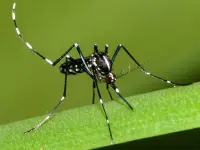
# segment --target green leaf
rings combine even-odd
[[[126,97],[130,104],[134,107],[134,111],[130,110],[120,99],[117,101],[111,101],[105,104],[106,109],[108,114],[115,143],[121,143],[144,138],[195,128],[200,127],[200,83],[195,83],[188,86],[172,88],[139,95],[136,96]],[[105,118],[99,104],[96,104],[69,110],[57,113],[41,127],[36,131],[25,135],[22,133],[43,119],[45,116],[37,117],[0,126],[0,145],[1,149],[27,149],[84,149],[90,149],[110,145],[110,138]]]

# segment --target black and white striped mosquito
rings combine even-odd
[[[65,62],[61,64],[59,68],[61,73],[63,73],[65,77],[64,82],[64,89],[63,94],[61,98],[57,104],[49,114],[37,125],[24,133],[26,134],[31,132],[37,129],[52,116],[55,111],[61,103],[62,103],[66,96],[67,79],[68,75],[74,75],[82,73],[87,73],[93,81],[93,92],[92,103],[94,103],[95,95],[95,88],[97,91],[100,103],[101,106],[105,115],[107,125],[110,136],[111,141],[112,145],[114,142],[109,120],[104,104],[99,88],[98,83],[102,82],[106,83],[106,87],[110,96],[112,100],[112,96],[109,89],[110,85],[112,87],[121,100],[125,102],[128,107],[132,110],[133,110],[133,108],[125,98],[121,95],[119,90],[116,85],[115,82],[117,78],[113,72],[112,73],[112,68],[115,61],[116,57],[120,51],[121,50],[125,51],[126,53],[133,61],[141,71],[145,74],[160,80],[166,83],[176,86],[183,86],[188,84],[180,84],[173,82],[152,74],[143,68],[143,67],[130,53],[122,44],[119,44],[116,49],[111,59],[108,55],[108,45],[105,45],[105,48],[103,52],[100,52],[96,44],[94,44],[94,51],[90,56],[84,57],[82,52],[78,44],[76,43],[74,44],[62,54],[59,58],[54,61],[52,61],[48,59],[41,54],[32,47],[30,43],[27,42],[21,34],[16,22],[16,18],[15,11],[16,3],[13,4],[12,13],[12,17],[15,26],[16,32],[19,37],[25,44],[28,48],[49,64],[53,66],[56,66],[65,56]],[[67,55],[72,49],[76,49],[80,57],[81,58],[72,58],[71,56]],[[121,76],[125,75],[128,72],[124,72]]]

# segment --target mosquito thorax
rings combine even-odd
[[[100,73],[102,75],[107,75],[111,70],[111,61],[109,57],[106,53],[102,52],[98,53],[95,53],[91,55],[91,63],[93,67],[94,65],[94,67],[98,73]]]

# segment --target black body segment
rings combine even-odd
[[[84,65],[81,59],[73,59],[71,56],[67,55],[66,54],[66,58],[68,61],[67,63],[65,62],[60,65],[60,72],[64,74],[73,75],[74,75],[85,72]],[[90,68],[89,61],[90,60],[86,58],[85,61],[88,67],[89,68]]]

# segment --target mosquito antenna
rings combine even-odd
[[[130,64],[127,69],[122,70],[119,75],[118,74],[116,78],[118,79],[122,77],[135,70],[141,67],[138,66],[134,68],[130,67],[132,66]],[[142,65],[149,63],[147,62]]]

